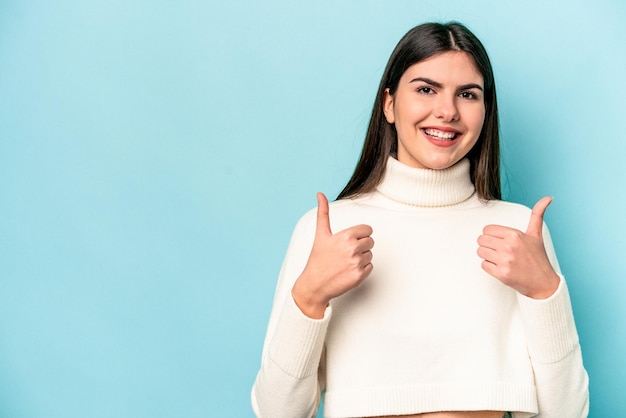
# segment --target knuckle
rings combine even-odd
[[[359,270],[354,270],[352,274],[350,279],[351,283],[358,285],[364,278],[364,277],[361,271]]]
[[[339,239],[343,242],[345,243],[349,243],[352,240],[353,236],[351,232],[347,231],[343,231],[338,234],[337,234]]]
[[[352,271],[356,271],[360,268],[361,264],[361,257],[357,256],[352,256],[349,262],[349,267]]]
[[[501,274],[502,278],[508,280],[511,278],[513,270],[511,265],[508,263],[501,267]]]

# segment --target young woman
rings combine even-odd
[[[330,208],[324,195],[318,194],[318,209],[305,214],[296,227],[281,270],[263,352],[262,364],[252,391],[252,407],[259,418],[315,417],[323,390],[325,417],[355,417],[492,418],[511,417],[578,418],[588,414],[588,386],[566,284],[560,272],[543,216],[551,198],[541,199],[532,210],[500,200],[498,115],[494,79],[489,59],[480,41],[463,25],[428,23],[410,30],[395,48],[382,77],[360,160],[350,181]]]

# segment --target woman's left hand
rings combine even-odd
[[[511,287],[527,297],[538,299],[544,299],[550,297],[559,286],[560,278],[552,267],[546,253],[542,237],[543,217],[546,209],[552,201],[552,197],[544,197],[535,204],[532,211],[528,227],[525,233],[516,229],[498,225],[488,225],[483,230],[483,234],[478,239],[479,247],[477,253],[484,260],[481,265],[484,270],[507,286]]]

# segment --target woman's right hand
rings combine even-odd
[[[371,261],[374,242],[371,237],[372,229],[369,225],[356,225],[333,234],[330,227],[328,200],[323,193],[317,193],[318,202],[316,231],[312,250],[304,270],[295,283],[292,289],[292,296],[296,304],[305,315],[317,319],[323,318],[324,312],[330,300],[358,286],[371,272],[373,268]]]

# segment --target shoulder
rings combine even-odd
[[[493,201],[488,201],[485,205],[495,211],[506,213],[514,215],[516,214],[525,216],[531,214],[531,209],[526,206],[522,204],[513,202],[498,200],[491,200]]]

